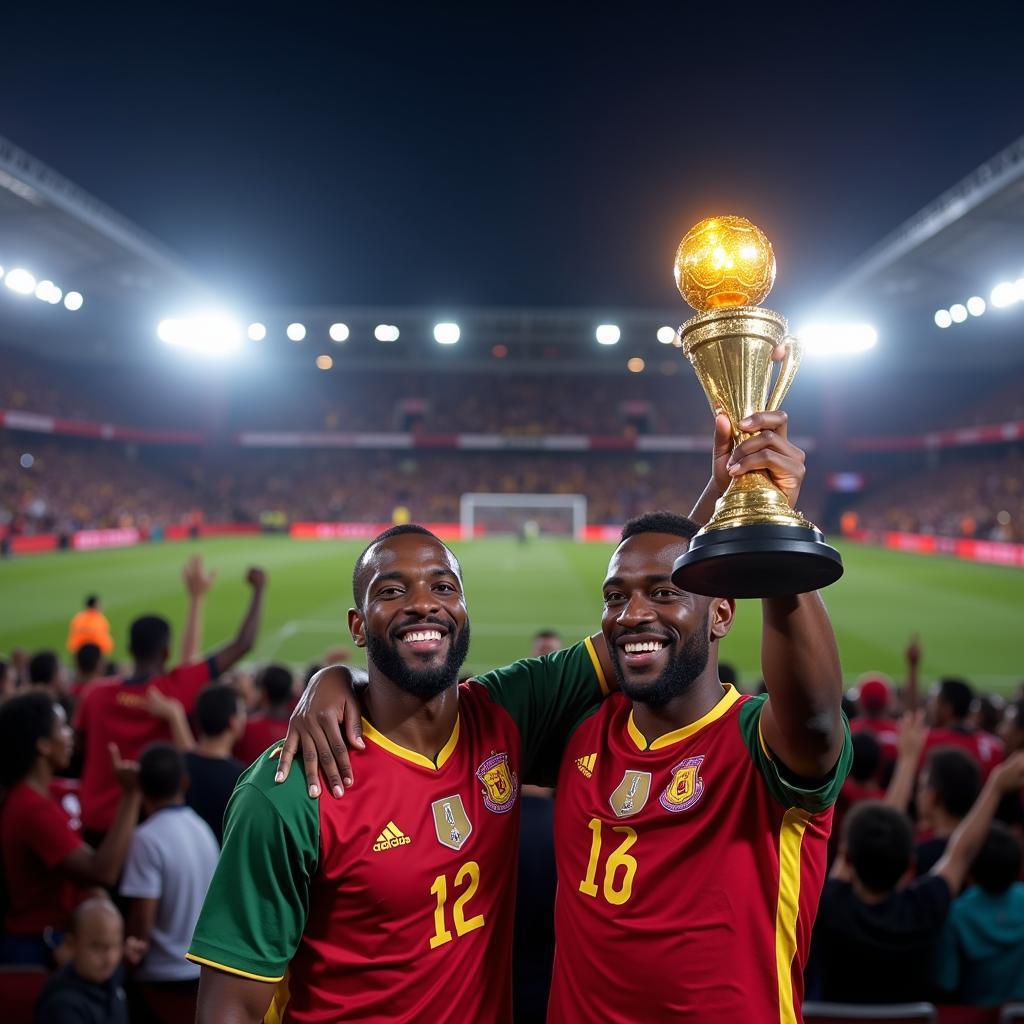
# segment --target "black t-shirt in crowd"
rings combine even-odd
[[[939,837],[935,836],[918,843],[915,848],[915,871],[918,878],[927,875],[944,854],[948,843],[948,837]]]
[[[818,976],[813,988],[820,999],[837,1002],[872,1003],[895,1003],[921,1000],[929,994],[930,952],[950,909],[952,896],[947,882],[939,876],[931,875],[916,879],[878,904],[862,903],[849,882],[829,880],[824,887],[813,935],[812,957]]]
[[[210,826],[219,844],[222,843],[225,810],[238,778],[246,766],[234,758],[210,757],[191,751],[184,754],[190,782],[186,795],[186,803]]]

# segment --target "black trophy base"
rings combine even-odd
[[[713,530],[694,537],[687,552],[674,561],[672,583],[690,592],[709,596],[739,598],[760,598],[803,593],[821,589],[837,581],[844,572],[840,554],[825,542],[823,534],[815,528],[758,524]]]

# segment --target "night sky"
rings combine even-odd
[[[779,260],[779,302],[809,297],[884,234],[1024,131],[1024,7],[1019,4],[759,4],[748,12],[735,4],[563,6],[409,6],[292,3],[244,4],[8,5],[0,25],[0,131],[157,236],[236,303],[661,307],[677,304],[670,273],[675,244],[692,222],[713,212],[749,215],[773,238]]]

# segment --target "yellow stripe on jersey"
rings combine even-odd
[[[610,694],[611,690],[603,670],[600,659],[594,646],[592,639],[588,636],[583,641],[598,680],[601,691],[606,696]]]
[[[658,737],[648,744],[646,738],[636,725],[631,710],[627,723],[627,733],[640,751],[662,749],[695,734],[708,725],[721,718],[740,698],[739,692],[730,685],[724,685],[723,696],[710,711],[696,721]]]
[[[262,976],[214,961],[200,957],[190,953],[186,953],[184,958],[199,965],[212,967],[225,972],[249,979],[267,983],[278,983],[284,979],[284,975],[275,977],[269,976]]]
[[[776,917],[776,965],[780,1024],[796,1024],[797,1020],[794,1004],[792,981],[792,966],[797,948],[796,932],[799,910],[802,843],[810,813],[800,808],[791,808],[785,812],[780,830],[779,847],[779,887]]]
[[[438,770],[443,767],[454,751],[458,740],[460,729],[460,721],[457,716],[453,730],[449,738],[437,756],[436,764],[428,757],[416,751],[403,747],[375,729],[373,725],[364,718],[362,719],[363,733],[364,738],[373,742],[396,756],[415,764],[434,770]]]

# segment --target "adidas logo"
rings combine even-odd
[[[377,838],[376,842],[373,846],[373,851],[378,852],[410,844],[412,839],[404,834],[393,821],[389,821]]]
[[[575,764],[579,771],[587,778],[591,778],[595,767],[597,754],[593,753],[576,759]]]

